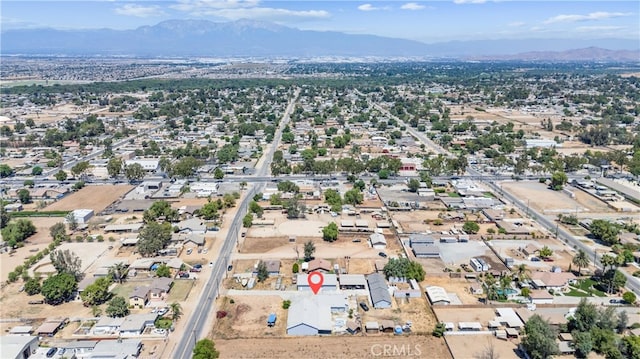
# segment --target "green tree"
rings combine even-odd
[[[592,351],[593,347],[593,343],[590,332],[586,332],[574,331],[572,334],[574,342],[574,347],[576,351],[576,356],[582,358],[586,358],[588,354]]]
[[[163,216],[166,221],[173,222],[177,221],[179,217],[178,211],[172,208],[170,203],[161,199],[160,201],[156,201],[145,211],[143,215],[143,219],[145,223],[156,221]]]
[[[362,203],[364,199],[363,195],[361,191],[355,188],[353,188],[345,193],[344,198],[344,202],[347,204],[355,205],[360,204]]]
[[[552,174],[551,183],[551,189],[555,190],[557,191],[562,190],[563,186],[567,183],[568,179],[567,175],[563,172],[556,172]]]
[[[134,164],[127,165],[125,168],[124,173],[126,178],[131,182],[136,182],[141,180],[144,178],[145,174],[144,168],[138,163],[132,163]]]
[[[41,289],[40,279],[36,278],[31,278],[24,284],[24,289],[28,296],[29,295],[34,295],[40,293]]]
[[[583,249],[579,249],[575,256],[573,257],[572,262],[573,264],[577,266],[579,270],[578,269],[579,277],[581,274],[581,268],[587,267],[589,265],[590,261],[587,254]]]
[[[76,218],[73,212],[69,212],[65,217],[65,219],[71,231],[75,231],[78,227],[78,223]]]
[[[631,304],[635,304],[636,300],[636,294],[630,291],[628,291],[623,294],[623,300],[628,303]]]
[[[219,214],[218,211],[222,209],[222,202],[214,201],[208,201],[198,212],[199,216],[204,219],[207,220],[214,220],[219,218]]]
[[[247,213],[243,218],[242,222],[244,228],[248,228],[252,226],[253,222],[253,216],[251,213]]]
[[[71,169],[71,173],[75,176],[77,177],[83,175],[89,169],[90,165],[88,161],[81,161],[74,165]]]
[[[163,263],[164,264],[159,265],[156,271],[156,275],[159,277],[171,278],[171,271],[170,267]]]
[[[54,275],[44,280],[41,290],[41,293],[48,304],[56,305],[68,300],[77,288],[77,282],[75,277],[69,273],[63,272]]]
[[[278,191],[283,192],[295,193],[299,193],[300,189],[296,184],[290,181],[283,181],[278,183],[277,187]]]
[[[330,242],[334,242],[338,237],[338,227],[335,222],[332,222],[326,226],[322,229],[323,239],[324,240]]]
[[[171,169],[170,176],[173,177],[179,177],[186,178],[194,176],[197,170],[202,164],[202,162],[191,156],[187,156],[182,158],[175,163],[174,164]]]
[[[25,189],[20,189],[17,193],[19,199],[21,203],[26,204],[31,203],[31,196],[29,190]]]
[[[607,244],[611,245],[615,244],[619,242],[618,236],[620,232],[620,227],[616,224],[606,220],[599,219],[595,219],[590,223],[589,229],[595,238],[604,242]]]
[[[169,306],[170,309],[172,313],[172,320],[175,321],[179,320],[183,313],[180,303],[176,302],[172,302]]]
[[[613,293],[618,291],[625,286],[626,282],[626,278],[623,273],[619,271],[614,269],[609,269],[604,275],[602,281],[607,287],[609,293]]]
[[[304,245],[304,260],[307,261],[311,260],[313,258],[316,248],[314,244],[311,240],[308,240]]]
[[[573,316],[569,319],[568,326],[571,331],[575,330],[581,332],[587,332],[591,328],[595,326],[598,320],[598,311],[595,305],[586,301],[583,297],[579,303]]]
[[[407,258],[391,258],[384,267],[383,270],[384,273],[387,278],[394,277],[410,279],[414,279],[419,282],[424,280],[425,272],[421,264],[418,263]]]
[[[249,209],[251,213],[255,213],[258,218],[262,218],[262,217],[264,210],[256,201],[251,201],[249,205]]]
[[[269,275],[266,264],[263,260],[258,263],[257,270],[257,276],[258,282],[263,282],[267,279]]]
[[[439,338],[443,336],[446,330],[446,327],[444,323],[440,322],[441,323],[437,323],[433,330],[432,335]]]
[[[13,169],[9,166],[6,164],[0,164],[0,178],[5,178],[11,176],[13,173]]]
[[[547,246],[544,246],[543,248],[539,250],[539,256],[542,258],[547,258],[552,256],[554,251]]]
[[[224,177],[224,172],[219,167],[214,170],[214,178],[217,179],[223,179]]]
[[[97,279],[94,283],[86,287],[84,291],[80,295],[82,299],[85,306],[90,306],[99,305],[105,302],[110,298],[111,294],[109,291],[109,287],[111,284],[111,278],[107,277],[102,277]]]
[[[413,192],[413,193],[417,192],[420,187],[420,181],[416,179],[412,178],[413,179],[410,179],[407,185],[408,187],[409,192]]]
[[[67,178],[67,174],[65,171],[61,170],[59,170],[54,176],[57,181],[65,181]]]
[[[143,256],[149,256],[156,255],[158,251],[164,248],[169,242],[171,238],[171,227],[169,223],[160,224],[160,223],[154,221],[146,224],[139,234],[139,239],[137,246],[139,253]]]
[[[480,229],[480,227],[476,222],[472,221],[466,221],[463,226],[463,231],[467,233],[474,234],[478,233],[478,232]]]
[[[555,330],[548,322],[535,313],[526,323],[524,328],[525,336],[522,341],[523,346],[532,359],[547,359],[559,352],[558,346],[556,342],[556,338],[557,334]]]
[[[110,300],[105,311],[108,317],[124,317],[129,314],[129,310],[128,305],[124,297],[120,296],[117,296]]]
[[[294,262],[293,266],[292,264],[292,273],[294,273],[294,274],[299,272],[299,264],[297,262]]]
[[[107,166],[107,170],[110,177],[115,178],[119,176],[122,172],[123,171],[124,163],[121,158],[117,157],[113,157],[108,161]]]
[[[213,341],[206,339],[202,339],[196,342],[195,346],[193,350],[193,354],[192,359],[217,359],[219,356],[219,352],[215,348]]]
[[[128,269],[127,265],[123,262],[117,262],[109,268],[109,273],[111,278],[115,281],[121,284],[123,282],[126,277],[128,273]]]
[[[53,266],[58,273],[67,273],[72,275],[78,281],[82,276],[81,266],[82,262],[80,258],[73,252],[67,249],[65,250],[57,250],[50,253],[50,259]]]
[[[36,233],[36,228],[30,220],[24,219],[18,219],[10,222],[5,225],[1,232],[3,240],[6,241],[9,246],[13,248],[20,244],[27,238]]]
[[[38,166],[34,166],[32,169],[32,175],[37,176],[41,175],[43,172],[43,171],[42,167]]]
[[[25,180],[23,183],[23,186],[30,188],[33,188],[35,185],[35,181],[30,179],[29,180]]]
[[[326,203],[330,205],[332,211],[336,212],[340,212],[341,211],[342,201],[341,197],[338,191],[334,189],[329,189],[325,190],[324,195]]]
[[[640,336],[630,335],[628,336],[624,336],[621,340],[620,346],[621,348],[621,352],[624,356],[626,358],[636,359],[640,358]]]

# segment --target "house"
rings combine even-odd
[[[121,338],[122,337],[129,337],[141,335],[147,327],[153,327],[158,315],[155,313],[145,313],[143,314],[132,314],[124,318],[125,319],[119,328]]]
[[[308,266],[307,268],[308,272],[318,271],[320,272],[327,273],[331,271],[332,269],[331,263],[327,260],[321,259],[315,259],[308,262]]]
[[[201,219],[197,218],[191,218],[179,222],[176,224],[179,229],[179,232],[182,233],[205,234],[207,230],[207,226]]]
[[[139,222],[141,223],[119,224],[115,224],[107,225],[104,229],[105,232],[122,233],[138,233],[143,226],[143,223]]]
[[[526,246],[522,248],[522,251],[525,256],[533,256],[539,251],[539,247],[533,244],[527,244]]]
[[[264,261],[267,271],[268,272],[270,276],[278,276],[280,273],[280,264],[281,266],[280,260],[266,260],[268,261]]]
[[[518,329],[524,327],[524,323],[518,314],[514,310],[513,308],[496,308],[496,315],[495,320],[506,326],[508,328],[514,328]]]
[[[149,287],[145,286],[140,287],[136,287],[133,292],[129,296],[129,304],[131,307],[140,309],[145,307],[149,299]]]
[[[131,160],[125,160],[125,167],[127,167],[134,164],[138,164],[142,166],[143,170],[147,172],[156,172],[159,168],[159,160],[157,159],[133,159]]]
[[[171,278],[159,277],[160,278],[155,278],[151,285],[148,287],[148,296],[149,300],[165,300],[171,288],[173,281]]]
[[[452,302],[443,287],[436,286],[430,286],[426,288],[426,292],[429,299],[432,305],[448,305]]]
[[[334,274],[323,274],[324,279],[321,287],[321,291],[336,291],[338,288],[337,276]],[[297,286],[298,291],[311,291],[308,281],[308,274],[297,274],[296,280]]]
[[[77,224],[86,224],[89,220],[89,219],[93,217],[94,213],[95,212],[91,209],[76,209],[71,212],[73,217],[75,220]],[[67,218],[65,221],[68,222]]]
[[[178,243],[182,243],[184,247],[188,248],[203,247],[206,241],[204,234],[200,234],[189,232],[183,232],[181,233],[173,233],[171,237],[171,242]]]
[[[529,275],[535,289],[544,289],[561,290],[567,287],[569,283],[576,280],[576,278],[574,274],[570,272],[533,272]]]
[[[288,311],[287,326],[287,335],[297,335],[301,336],[331,334],[333,325],[332,320],[332,313],[345,313],[348,307],[347,298],[342,295],[336,295],[318,294],[320,295],[300,296],[294,297]]]
[[[0,346],[3,358],[12,359],[25,359],[30,357],[39,347],[39,337],[37,336],[7,335],[9,336],[0,336]]]
[[[120,340],[104,340],[97,342],[91,353],[91,358],[136,358],[140,355],[142,348],[142,341],[135,339],[124,339]]]
[[[367,280],[369,288],[370,296],[372,305],[376,308],[391,308],[391,297],[388,286],[382,274],[378,273],[374,273],[367,276]]]
[[[373,248],[378,249],[385,249],[387,244],[386,240],[383,234],[379,233],[374,233],[372,234],[371,234],[369,239],[371,244]]]
[[[117,334],[121,325],[124,321],[124,318],[99,317],[101,318],[95,324],[92,329],[91,329],[94,335],[100,335]]]
[[[43,337],[47,336],[50,337],[54,336],[64,325],[66,323],[66,319],[48,319],[41,325],[36,329],[35,333],[40,336]]]

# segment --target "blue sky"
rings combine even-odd
[[[167,19],[203,19],[221,22],[243,19],[263,20],[301,29],[376,35],[416,40],[429,43],[441,41],[516,38],[564,38],[587,39],[613,37],[640,40],[640,4],[636,1],[530,1],[508,0],[371,1],[318,1],[308,0],[286,1],[252,0],[170,0],[165,1],[87,0],[78,1],[40,0],[1,0],[0,5],[0,26],[3,30],[19,28],[50,27],[62,29],[93,28],[131,29],[145,25],[152,25]]]

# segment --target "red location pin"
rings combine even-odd
[[[317,294],[321,288],[323,284],[324,278],[322,273],[320,272],[311,272],[308,276],[307,281],[308,279],[308,283],[314,294]]]

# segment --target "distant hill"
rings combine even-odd
[[[637,41],[621,39],[576,40],[542,39],[462,41],[428,44],[416,41],[368,35],[357,35],[334,32],[306,31],[265,22],[247,20],[219,23],[203,20],[168,20],[152,26],[145,26],[132,30],[119,30],[105,29],[83,30],[30,29],[8,30],[1,32],[0,50],[3,55],[29,55],[110,56],[177,57],[202,56],[225,57],[283,57],[304,58],[324,56],[340,56],[361,57],[368,56],[401,58],[405,57],[434,58],[460,58],[489,56],[493,58],[511,54],[535,52],[528,56],[537,59],[556,55],[547,51],[564,51],[577,48],[604,47],[614,50],[605,57],[610,60],[629,60],[629,54],[617,50],[639,50],[640,46]]]
[[[534,51],[521,53],[513,55],[485,56],[475,57],[476,60],[512,60],[535,61],[600,61],[607,62],[612,61],[635,62],[640,62],[640,50],[611,50],[595,47],[587,47],[589,48],[574,49],[563,51]]]

